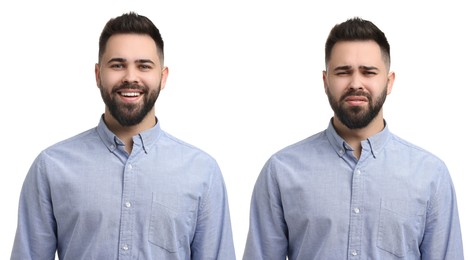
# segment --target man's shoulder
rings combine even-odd
[[[421,159],[428,160],[438,164],[444,164],[444,161],[432,152],[418,145],[399,136],[395,134],[391,133],[391,150],[393,150],[406,155],[412,159],[416,159],[421,160]]]
[[[317,155],[326,154],[329,150],[331,146],[328,140],[326,131],[322,131],[317,133],[286,146],[272,154],[268,160],[268,163],[282,163],[286,162],[288,163],[292,163],[296,161],[303,161],[307,160],[320,158],[320,156],[314,156]]]
[[[48,152],[58,150],[68,149],[76,147],[78,148],[82,145],[85,145],[86,142],[92,140],[98,140],[98,136],[97,134],[96,127],[95,127],[79,133],[57,142],[44,149],[45,152]]]
[[[157,149],[162,149],[160,148],[166,147],[169,149],[180,151],[183,155],[196,156],[204,158],[212,161],[216,161],[210,154],[201,148],[196,146],[165,131],[161,130],[162,134],[158,143]]]
[[[320,147],[325,145],[328,144],[328,140],[326,136],[326,131],[322,131],[317,133],[298,141],[287,146],[281,149],[274,154],[277,155],[283,155],[289,153],[304,153],[308,151],[308,149],[312,149]]]
[[[391,133],[391,137],[390,140],[392,141],[392,145],[398,148],[399,149],[406,150],[410,150],[416,153],[425,154],[432,154],[429,151],[416,144],[401,137],[395,134]]]

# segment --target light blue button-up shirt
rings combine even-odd
[[[156,126],[133,137],[133,149],[130,155],[124,150],[124,144],[109,130],[102,119],[97,127],[54,145],[40,153],[27,174],[20,197],[18,224],[11,260],[53,260],[56,250],[60,260],[98,259],[102,260],[131,259],[216,259],[227,260],[235,258],[227,196],[223,177],[215,160],[204,152],[173,137]]]
[[[358,260],[423,259],[432,260],[436,259],[455,260],[463,259],[463,248],[455,193],[449,173],[444,163],[432,154],[401,139],[390,132],[387,127],[381,132],[362,142],[362,153],[359,160],[354,156],[351,148],[336,132],[331,123],[326,130],[279,151],[268,160],[256,182],[252,198],[250,225],[244,256],[244,260],[284,260],[287,255],[289,260]]]

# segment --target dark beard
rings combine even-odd
[[[137,89],[143,91],[143,103],[137,104],[125,104],[120,102],[111,94],[107,93],[100,84],[100,90],[102,98],[105,104],[108,108],[111,114],[119,123],[121,125],[125,127],[132,126],[139,124],[152,109],[160,93],[161,85],[155,90],[149,91],[149,88],[135,84],[131,84],[127,82],[125,82],[118,86],[113,88],[112,93],[116,93],[121,89]]]
[[[387,94],[387,86],[386,86],[380,96],[376,97],[375,104],[371,95],[362,91],[351,89],[342,96],[338,103],[328,90],[327,92],[329,102],[335,114],[338,118],[344,125],[350,129],[360,129],[366,127],[377,116],[384,104]],[[356,106],[348,109],[343,107],[344,102],[343,100],[349,96],[365,96],[368,100],[368,108],[369,109],[365,110],[361,107]]]

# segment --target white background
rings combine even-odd
[[[131,10],[149,17],[159,27],[165,42],[165,63],[171,68],[168,83],[157,102],[157,113],[163,129],[211,154],[219,162],[227,184],[237,257],[242,257],[248,226],[249,204],[254,183],[261,168],[270,155],[282,148],[326,128],[332,113],[323,90],[321,72],[324,68],[324,43],[331,27],[355,15],[371,20],[385,32],[392,47],[392,69],[397,74],[392,94],[387,98],[384,114],[391,130],[400,136],[432,152],[444,160],[450,170],[457,191],[466,259],[474,259],[473,243],[474,239],[473,214],[468,201],[473,197],[472,130],[474,85],[472,24],[472,10],[465,1],[409,1],[405,4],[394,1],[242,1],[75,1],[1,1],[0,71],[2,94],[0,104],[2,141],[0,196],[3,200],[0,227],[0,259],[9,259],[16,227],[18,199],[23,180],[32,161],[41,150],[59,141],[95,126],[104,108],[94,77],[94,65],[97,60],[99,34],[108,19]]]

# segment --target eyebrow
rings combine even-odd
[[[343,71],[350,70],[352,69],[352,66],[346,65],[342,65],[344,66],[339,66],[334,68],[335,71],[340,70],[345,70]]]
[[[118,62],[123,63],[127,61],[127,59],[123,58],[114,58],[110,59],[107,63],[109,64],[114,62]],[[148,63],[155,64],[152,60],[148,59],[139,59],[134,62],[138,64],[143,64]]]
[[[344,66],[339,66],[334,68],[335,71],[341,70],[345,70],[344,71],[353,69],[352,66],[348,65],[342,65]],[[376,71],[380,70],[376,67],[374,66],[367,66],[361,65],[363,66],[359,66],[359,69],[368,70],[378,70]]]
[[[377,70],[377,71],[380,69],[374,66],[359,66],[359,68],[366,70]]]

